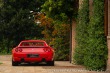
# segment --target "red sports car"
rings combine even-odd
[[[47,44],[45,41],[41,40],[24,40],[26,41],[21,41],[19,45],[16,47],[12,49],[12,66],[17,66],[19,64],[24,62],[25,63],[29,63],[33,62],[37,63],[41,62],[45,62],[49,65],[53,66],[54,64],[54,49],[48,45]]]

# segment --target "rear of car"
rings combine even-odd
[[[41,62],[45,62],[49,65],[53,66],[54,64],[54,51],[52,47],[51,49],[50,45],[49,47],[45,41],[37,40],[25,40],[27,41],[22,41],[17,47],[13,48],[12,53],[12,66],[16,66],[20,63],[24,63],[22,62],[29,63],[33,62],[37,63]]]

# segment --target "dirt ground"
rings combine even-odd
[[[0,73],[110,73],[110,72],[99,72],[95,71],[97,72],[91,71],[86,70],[83,66],[78,65],[74,65],[70,63],[68,62],[70,61],[55,61],[55,66],[46,66],[46,64],[24,64],[17,66],[12,66],[11,63],[11,55],[0,55],[0,62],[3,64],[0,64]]]

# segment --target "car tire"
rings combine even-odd
[[[54,66],[54,60],[52,61],[47,62],[48,65],[50,66]]]
[[[14,62],[12,58],[12,66],[18,66],[18,62]]]

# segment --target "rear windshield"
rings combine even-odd
[[[23,42],[19,45],[22,46],[35,46],[36,47],[41,46],[45,46],[45,43],[43,42]]]

